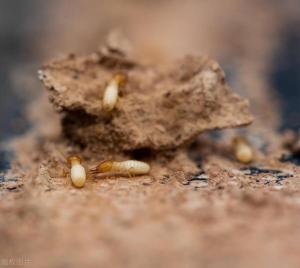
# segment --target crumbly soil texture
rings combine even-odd
[[[4,262],[10,258],[19,258],[34,267],[202,267],[299,267],[300,206],[299,185],[300,181],[299,154],[295,149],[284,148],[284,140],[271,129],[267,131],[272,139],[262,135],[253,128],[239,132],[249,139],[255,152],[253,164],[245,165],[238,163],[233,157],[229,134],[225,131],[214,132],[221,129],[247,126],[253,121],[248,102],[237,95],[227,86],[224,73],[217,62],[206,57],[189,56],[164,66],[149,65],[133,58],[120,49],[105,47],[88,56],[71,55],[46,63],[38,73],[57,112],[45,112],[44,119],[53,119],[51,135],[40,131],[47,120],[41,120],[41,125],[15,143],[16,157],[11,168],[1,178],[0,201],[0,261]],[[66,156],[80,155],[87,170],[106,159],[124,160],[133,159],[145,161],[151,165],[151,174],[136,177],[118,176],[93,176],[89,174],[85,187],[81,189],[73,188],[70,179]],[[105,86],[116,72],[126,73],[128,81],[122,89],[115,109],[109,113],[102,110],[102,97]]]

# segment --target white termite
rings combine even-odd
[[[146,163],[141,161],[133,160],[119,161],[107,160],[102,162],[91,171],[94,173],[104,173],[109,172],[127,174],[131,176],[132,175],[144,175],[149,173],[150,172],[150,168],[149,164]]]
[[[86,173],[85,169],[81,164],[81,159],[77,156],[73,156],[68,158],[68,161],[71,167],[70,173],[71,179],[72,182],[74,186],[80,188],[84,186],[86,179]]]
[[[233,146],[233,150],[235,155],[235,157],[238,161],[242,163],[247,164],[253,161],[254,159],[254,153],[252,148],[248,141],[243,138],[239,137],[235,137],[232,142]]]
[[[104,91],[103,98],[103,102],[102,102],[104,110],[109,112],[113,110],[115,107],[117,103],[119,95],[119,89],[125,85],[127,79],[126,78],[125,74],[121,73],[119,73],[114,75],[107,85]]]

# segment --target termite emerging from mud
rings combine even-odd
[[[107,85],[104,92],[103,99],[103,109],[108,112],[113,110],[115,107],[117,103],[119,94],[119,89],[122,87],[124,87],[127,81],[127,78],[125,74],[121,73],[118,73],[114,75]]]
[[[68,163],[71,167],[71,173],[70,171],[71,180],[74,186],[80,188],[84,186],[86,179],[86,173],[85,169],[81,164],[81,159],[77,156],[72,156],[68,158]]]
[[[91,172],[95,174],[100,173],[109,173],[107,172],[114,173],[125,174],[131,176],[148,174],[150,170],[150,166],[147,163],[135,160],[120,161],[106,160],[97,165],[93,170],[92,168]]]
[[[247,140],[241,137],[235,137],[232,141],[233,149],[235,156],[238,161],[242,163],[247,164],[253,161],[254,159],[254,154],[253,150],[251,146]]]

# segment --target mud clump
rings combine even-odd
[[[143,149],[148,149],[156,151],[175,149],[194,139],[198,134],[210,130],[237,127],[247,125],[252,122],[248,101],[242,99],[231,91],[225,82],[224,73],[216,62],[206,57],[198,57],[188,56],[168,66],[151,66],[135,61],[128,57],[120,50],[112,50],[102,49],[88,56],[82,57],[70,55],[47,64],[43,66],[39,73],[40,78],[50,93],[49,98],[62,116],[63,131],[66,137],[91,151],[108,152],[133,151]],[[102,105],[102,97],[106,84],[116,72],[122,72],[128,77],[128,81],[121,92],[115,109],[110,114],[104,111]]]

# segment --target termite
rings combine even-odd
[[[245,139],[241,137],[235,137],[232,141],[233,149],[235,156],[238,161],[242,163],[247,164],[253,161],[254,157],[254,153],[252,148],[248,141]]]
[[[125,74],[121,73],[118,73],[114,75],[107,85],[104,92],[103,99],[103,109],[108,112],[113,110],[115,107],[118,99],[119,93],[119,89],[125,85],[127,80],[127,78]]]
[[[71,167],[71,173],[70,171],[71,180],[74,186],[80,188],[84,186],[86,179],[86,173],[85,169],[81,164],[81,159],[77,156],[72,156],[68,158],[68,162]]]
[[[97,165],[94,169],[90,170],[95,174],[100,173],[105,173],[110,172],[114,173],[127,174],[130,176],[139,175],[143,175],[148,174],[150,170],[150,166],[146,163],[141,161],[134,160],[120,161],[106,160]]]

